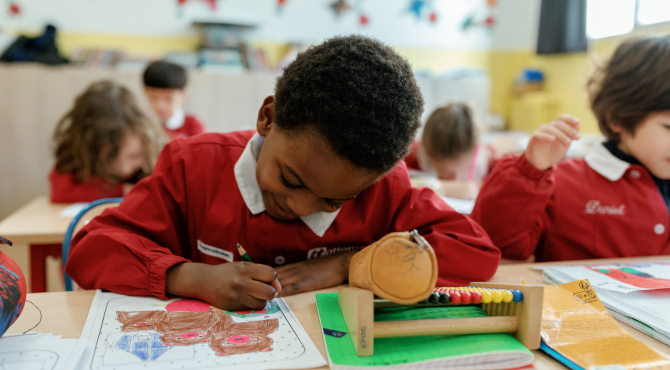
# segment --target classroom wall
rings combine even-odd
[[[434,25],[426,20],[427,11],[420,20],[410,12],[408,0],[380,0],[348,1],[356,8],[336,17],[328,6],[332,0],[292,0],[279,12],[275,0],[219,0],[217,12],[212,13],[204,1],[188,1],[180,11],[175,1],[161,0],[144,0],[140,2],[129,0],[62,0],[55,2],[48,0],[22,0],[23,14],[17,18],[5,14],[0,15],[3,32],[33,34],[41,30],[45,21],[50,21],[59,28],[58,44],[65,55],[78,48],[120,48],[134,54],[157,57],[172,51],[193,51],[198,43],[197,31],[189,25],[192,21],[212,19],[260,25],[248,35],[252,45],[264,48],[272,64],[277,62],[286,54],[286,42],[315,43],[333,35],[359,33],[375,37],[391,45],[410,62],[416,71],[439,75],[458,68],[476,68],[498,72],[500,66],[491,64],[491,50],[506,51],[529,50],[535,39],[540,0],[499,0],[493,12],[496,22],[495,28],[474,27],[464,31],[461,27],[463,20],[468,14],[475,14],[478,20],[486,15],[486,0],[456,0],[431,2],[439,20]],[[493,91],[507,93],[509,80],[497,78],[497,74],[492,74]],[[505,115],[507,109],[504,99],[493,94],[491,104],[495,112]],[[367,14],[370,18],[369,26],[363,27],[358,23],[358,14]]]
[[[436,24],[417,19],[408,10],[408,0],[368,0],[350,3],[356,7],[337,18],[328,6],[332,1],[292,0],[279,12],[275,0],[219,0],[217,12],[212,12],[204,1],[189,1],[180,9],[173,0],[144,0],[140,2],[129,0],[23,0],[20,5],[25,9],[21,17],[12,17],[5,13],[0,17],[4,32],[37,32],[47,20],[52,21],[60,30],[58,41],[62,51],[67,54],[78,48],[106,47],[124,49],[133,54],[157,57],[171,51],[193,51],[198,42],[197,31],[189,25],[195,20],[222,20],[260,25],[248,35],[252,45],[265,49],[272,63],[278,62],[285,55],[287,42],[313,43],[335,34],[361,33],[376,37],[392,46],[411,63],[416,71],[439,75],[458,68],[479,68],[488,72],[491,79],[490,107],[493,112],[509,118],[512,83],[523,67],[541,68],[546,74],[546,92],[558,102],[558,111],[574,115],[581,119],[583,132],[598,132],[597,124],[588,106],[588,99],[584,85],[593,68],[594,61],[606,58],[622,38],[612,38],[592,42],[588,53],[573,53],[550,56],[538,56],[534,54],[539,20],[540,0],[499,0],[494,12],[496,23],[494,29],[475,28],[464,32],[460,27],[463,16],[482,8],[484,0],[433,1],[439,20]],[[357,22],[358,14],[369,14],[371,21],[368,27],[361,27]]]

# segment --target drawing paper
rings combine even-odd
[[[97,291],[81,338],[87,342],[88,350],[83,359],[80,369],[92,370],[135,369],[149,370],[154,369],[168,370],[185,368],[192,370],[213,368],[222,369],[265,369],[310,368],[326,365],[325,361],[284,301],[280,298],[269,302],[265,309],[258,311],[224,312],[203,302],[181,298],[164,301],[149,297],[134,297]]]

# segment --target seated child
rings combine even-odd
[[[472,215],[489,233],[495,244],[500,247],[504,258],[523,260],[534,254],[537,261],[551,261],[660,255],[670,254],[670,78],[670,63],[670,36],[631,39],[621,44],[606,65],[590,79],[591,107],[598,120],[601,131],[608,140],[581,159],[563,160],[572,140],[579,139],[579,120],[566,115],[540,127],[531,138],[524,155],[501,159],[484,183]]]
[[[88,202],[107,197],[122,197],[124,193],[124,183],[131,184],[150,174],[159,153],[167,139],[158,126],[150,121],[139,108],[133,94],[124,87],[109,81],[101,81],[92,84],[75,100],[75,104],[58,123],[53,136],[56,163],[49,175],[51,190],[51,201],[57,203]]]
[[[335,37],[300,54],[277,81],[275,95],[265,98],[259,109],[255,131],[204,134],[170,143],[161,153],[153,175],[139,182],[119,206],[94,219],[74,238],[66,271],[84,289],[98,288],[129,295],[178,296],[196,298],[227,310],[260,309],[279,292],[282,296],[339,285],[348,278],[349,261],[357,251],[391,232],[417,229],[434,248],[439,262],[438,285],[451,285],[488,280],[496,271],[500,253],[479,225],[452,210],[428,188],[412,188],[403,161],[420,124],[423,100],[409,64],[389,47],[363,36]],[[240,243],[255,263],[242,262],[235,244]],[[270,285],[278,278],[282,292]]]
[[[464,103],[451,103],[434,111],[426,122],[422,136],[422,140],[415,142],[412,146],[410,154],[405,159],[408,169],[422,172],[409,171],[415,186],[427,185],[442,196],[461,199],[476,199],[482,179],[489,173],[489,168],[493,162],[493,154],[491,149],[478,143],[480,134],[480,124],[477,119],[473,108]],[[431,181],[427,175],[436,176],[440,181]]]
[[[158,61],[150,64],[143,73],[143,81],[146,95],[150,104],[151,108],[158,118],[162,127],[169,136],[173,139],[193,136],[204,132],[203,126],[197,118],[191,115],[186,115],[182,107],[187,95],[186,84],[187,86],[187,73],[185,69],[179,65],[163,61]]]

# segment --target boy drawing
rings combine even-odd
[[[500,254],[481,227],[467,217],[455,212],[428,188],[412,189],[403,161],[419,126],[423,100],[408,63],[387,46],[362,36],[336,37],[306,51],[288,66],[276,83],[275,94],[262,101],[257,120],[257,130],[220,134],[212,133],[170,143],[161,154],[152,177],[140,183],[119,206],[92,221],[74,238],[66,271],[84,288],[99,288],[130,295],[151,295],[164,299],[169,295],[197,298],[226,310],[261,309],[278,293],[282,296],[339,285],[347,279],[350,259],[356,251],[391,232],[417,229],[433,247],[439,260],[439,285],[450,285],[490,279],[496,269]],[[239,262],[236,244],[243,244],[254,263]],[[269,284],[278,278],[283,288],[279,293]]]

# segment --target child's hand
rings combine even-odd
[[[349,271],[349,265],[352,257],[358,251],[353,251],[320,258],[312,259],[276,268],[282,289],[278,296],[283,297],[307,291],[311,291],[339,285],[348,279]]]
[[[273,299],[277,291],[281,291],[281,288],[276,289],[277,272],[270,266],[245,262],[234,262],[215,265],[196,263],[182,263],[168,270],[166,285],[166,294],[173,295],[191,297],[200,299],[224,310],[233,311],[253,309],[258,311],[266,306],[266,301]]]
[[[525,157],[529,163],[539,170],[546,170],[563,159],[566,155],[567,151],[572,140],[576,140],[580,138],[579,131],[579,120],[573,116],[567,115],[561,115],[555,120],[539,127],[530,139],[528,146],[525,152]]]

